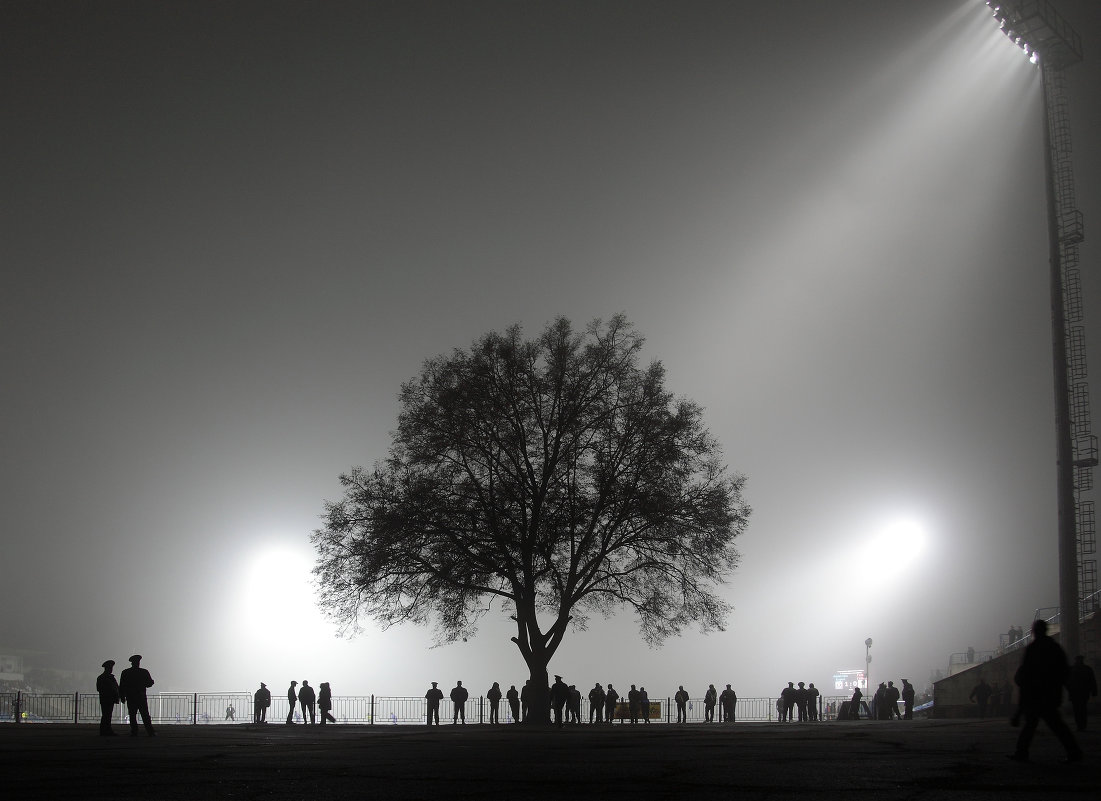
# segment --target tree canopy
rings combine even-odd
[[[515,641],[537,685],[545,686],[548,664],[570,626],[583,628],[592,612],[607,616],[622,606],[633,610],[645,640],[657,644],[689,623],[721,631],[730,607],[716,592],[739,561],[733,541],[745,528],[750,510],[741,497],[745,478],[724,468],[717,442],[703,426],[701,407],[666,390],[662,364],[638,365],[643,339],[623,316],[576,331],[564,317],[553,322],[535,339],[525,340],[519,326],[485,335],[468,349],[427,360],[418,376],[401,386],[399,418],[388,458],[369,469],[355,468],[341,476],[344,498],[325,504],[324,525],[311,537],[318,555],[314,569],[321,607],[347,629],[355,629],[364,614],[384,627],[408,621],[433,625],[438,643],[472,636],[495,601],[517,623]]]

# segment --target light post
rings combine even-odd
[[[870,677],[870,663],[872,660],[870,653],[870,649],[873,643],[872,637],[865,640],[866,652],[865,690],[866,692],[870,692],[871,688]]]
[[[1056,429],[1059,596],[1062,647],[1070,654],[1079,653],[1079,570],[1083,571],[1084,589],[1092,589],[1094,560],[1087,558],[1093,554],[1092,502],[1078,500],[1078,493],[1093,486],[1088,472],[1098,463],[1096,439],[1089,431],[1088,391],[1083,380],[1085,373],[1084,353],[1073,355],[1074,369],[1068,369],[1068,320],[1080,319],[1080,293],[1077,289],[1077,245],[1082,239],[1081,215],[1074,203],[1073,176],[1069,160],[1069,126],[1062,97],[1062,68],[1082,60],[1080,39],[1047,0],[987,0],[1002,31],[1040,67],[1043,92],[1043,129],[1045,156],[1045,186],[1049,243],[1050,294]]]

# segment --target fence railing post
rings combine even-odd
[[[198,693],[197,692],[193,694],[192,724],[192,725],[196,725],[197,723],[198,697]]]
[[[484,724],[484,697],[479,696],[479,724]]]
[[[17,724],[21,722],[22,695],[22,691],[17,691],[16,700],[13,702],[14,706],[13,710],[14,718],[14,722]]]
[[[375,695],[371,693],[370,700],[369,722],[372,726],[375,722]]]
[[[74,694],[74,718],[73,720],[74,724],[79,723],[80,703],[80,694],[78,690]]]

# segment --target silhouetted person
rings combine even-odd
[[[1083,655],[1076,655],[1074,664],[1070,668],[1067,683],[1068,693],[1072,707],[1076,725],[1077,731],[1085,731],[1087,727],[1087,711],[1088,699],[1098,695],[1096,678],[1093,669],[1085,664]]]
[[[850,701],[850,708],[849,710],[851,719],[858,720],[860,717],[859,713],[861,700],[862,700],[863,694],[859,686],[854,687],[854,691]]]
[[[425,696],[427,704],[427,724],[432,725],[434,720],[436,726],[440,726],[439,715],[439,711],[440,703],[444,696],[442,690],[438,689],[437,682],[431,682],[431,688],[427,691]]]
[[[235,721],[235,707],[231,704],[227,706],[225,720]]]
[[[286,720],[286,724],[291,725],[294,723],[294,717],[297,700],[297,694],[295,689],[298,681],[292,680],[288,689],[288,694],[287,694],[289,710],[288,715]]]
[[[522,710],[522,719],[527,720],[530,716],[531,683],[530,685],[530,679],[525,681],[524,685],[520,691],[520,699]]]
[[[265,683],[261,682],[260,687],[254,694],[254,723],[266,723],[267,711],[271,704],[271,695]]]
[[[332,704],[332,696],[330,682],[324,682],[319,685],[318,706],[320,714],[320,724],[323,725],[327,722],[337,723],[335,717],[331,714]]]
[[[564,726],[563,710],[569,699],[569,688],[563,681],[561,675],[555,675],[555,681],[550,690],[550,700],[551,706],[554,712],[554,723],[560,728]]]
[[[718,702],[718,694],[714,684],[710,684],[704,696],[705,716],[705,722],[714,722],[715,708]]]
[[[590,724],[603,722],[603,715],[606,698],[606,694],[599,682],[588,692],[588,698],[590,706]]]
[[[313,688],[309,686],[307,680],[303,680],[301,688],[298,694],[299,703],[302,711],[303,723],[307,724],[307,713],[309,718],[308,724],[316,724],[316,696]]]
[[[491,688],[487,691],[486,696],[490,704],[490,719],[490,724],[499,723],[499,704],[502,697],[502,692],[498,682],[493,682]]]
[[[898,702],[900,698],[900,693],[899,689],[895,687],[893,681],[888,681],[884,694],[885,710],[887,719],[895,719],[902,720],[902,715],[898,706]]]
[[[147,689],[153,686],[154,682],[148,670],[140,667],[141,655],[134,655],[129,658],[131,667],[123,670],[119,678],[119,699],[126,704],[130,720],[130,736],[138,736],[138,727],[137,718],[140,713],[145,730],[148,736],[154,736],[148,706]]]
[[[979,682],[972,690],[968,699],[978,704],[978,713],[980,718],[985,718],[987,709],[988,701],[992,693],[992,688],[986,683],[984,678],[980,677]]]
[[[644,686],[640,686],[639,691],[639,706],[643,721],[646,725],[650,723],[650,704],[647,691]]]
[[[580,722],[582,695],[575,685],[570,684],[569,687],[569,696],[568,705],[570,722],[574,724],[579,724]]]
[[[453,726],[461,720],[462,725],[465,725],[465,703],[469,695],[467,689],[463,687],[461,681],[457,681],[456,687],[452,688],[450,692],[450,698],[453,703]]]
[[[967,663],[974,663],[975,650],[974,648],[969,646],[966,652]]]
[[[904,719],[909,720],[913,720],[913,712],[916,693],[913,686],[908,679],[902,679],[903,685],[901,696],[904,703]]]
[[[888,719],[889,715],[887,711],[886,694],[886,684],[881,681],[873,697],[873,711],[872,718],[879,720],[884,720]]]
[[[687,705],[689,699],[689,695],[682,684],[674,696],[674,700],[676,704],[677,712],[677,723],[686,723]]]
[[[723,722],[735,722],[735,712],[737,697],[730,684],[727,684],[726,687],[719,696],[719,702],[722,708],[722,718]]]
[[[1022,662],[1015,675],[1015,681],[1020,689],[1020,712],[1024,717],[1024,723],[1018,739],[1015,752],[1009,757],[1016,761],[1027,761],[1029,757],[1029,747],[1039,720],[1043,720],[1056,735],[1066,750],[1067,761],[1077,762],[1082,760],[1082,752],[1073,734],[1063,721],[1058,708],[1062,701],[1063,687],[1069,672],[1065,651],[1047,633],[1047,624],[1042,620],[1036,620],[1032,627],[1033,641],[1025,648]]]
[[[606,692],[605,703],[605,719],[607,723],[612,724],[615,718],[617,703],[620,697],[618,693],[614,688],[613,684],[610,681]]]
[[[628,708],[629,717],[632,724],[637,724],[639,715],[639,696],[636,686],[632,684],[627,694]]]
[[[102,663],[103,672],[97,676],[96,687],[101,708],[101,715],[99,732],[100,736],[116,736],[111,724],[114,705],[119,703],[120,699],[119,683],[113,673],[114,660],[108,660]]]
[[[782,703],[781,712],[781,720],[784,722],[791,722],[796,701],[796,693],[793,682],[788,682],[788,686],[781,691],[780,699]]]
[[[818,711],[818,707],[820,692],[815,686],[812,681],[807,688],[807,701],[808,717],[810,721],[815,721],[819,720],[820,716]]]
[[[805,722],[807,719],[807,709],[808,699],[805,682],[799,682],[798,687],[795,691],[795,701],[798,714],[798,718],[799,722]]]
[[[509,704],[512,719],[514,723],[520,722],[520,705],[519,694],[514,684],[506,693],[506,698]]]

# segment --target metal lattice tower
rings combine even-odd
[[[1084,239],[1083,218],[1076,205],[1070,125],[1065,88],[1064,69],[1082,60],[1081,39],[1055,9],[1050,0],[986,0],[1004,33],[1040,66],[1043,82],[1050,251],[1053,274],[1052,305],[1056,360],[1056,422],[1060,461],[1060,592],[1065,634],[1071,638],[1070,648],[1077,650],[1079,614],[1093,612],[1097,606],[1096,522],[1094,501],[1085,497],[1093,488],[1093,468],[1098,465],[1098,439],[1092,434],[1078,246]],[[1062,552],[1070,548],[1063,518],[1073,527],[1073,547],[1077,570],[1073,576]],[[1073,496],[1073,516],[1067,508],[1066,493]],[[1068,480],[1066,462],[1073,466]],[[1079,608],[1083,598],[1090,608]],[[1076,585],[1068,593],[1067,582]]]

